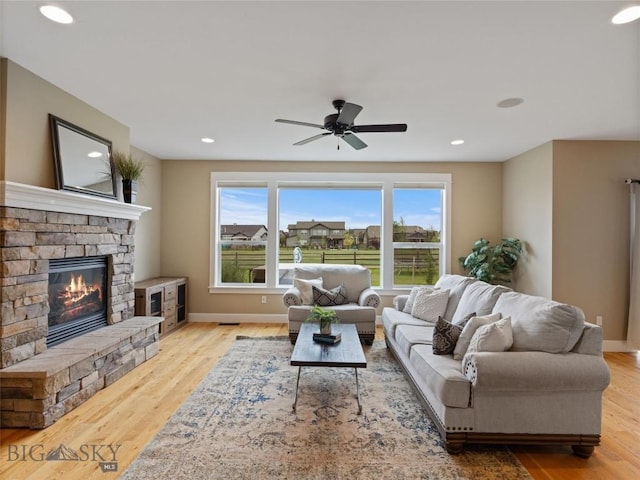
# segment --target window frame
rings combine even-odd
[[[381,294],[393,295],[406,290],[411,286],[394,286],[394,270],[393,265],[394,253],[393,228],[384,228],[393,225],[393,188],[442,188],[442,210],[440,271],[445,274],[451,270],[451,215],[452,175],[447,173],[346,173],[342,172],[308,173],[284,172],[210,172],[210,217],[209,293],[245,293],[249,294],[284,293],[289,286],[277,286],[277,274],[280,230],[279,219],[279,208],[278,193],[280,187],[325,188],[380,188],[382,200],[381,211],[381,246],[380,253],[381,285],[374,288]],[[218,234],[220,198],[218,189],[228,187],[267,187],[267,230],[278,234],[268,234],[266,249],[266,284],[221,284],[217,270],[219,262]]]

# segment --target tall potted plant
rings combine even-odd
[[[122,180],[124,201],[127,203],[136,203],[137,189],[146,165],[141,159],[136,159],[130,154],[126,154],[122,152],[113,152],[112,157],[116,171],[120,176]]]
[[[512,279],[512,274],[517,265],[519,259],[523,252],[523,248],[519,239],[513,238],[502,239],[498,245],[491,246],[489,241],[483,238],[481,238],[474,243],[471,253],[464,257],[459,257],[459,262],[469,276],[473,277],[491,284],[502,284],[511,283]]]

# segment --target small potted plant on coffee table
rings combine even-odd
[[[312,308],[310,313],[306,320],[308,322],[314,322],[320,324],[320,333],[323,335],[331,335],[331,324],[340,322],[334,310],[328,310],[318,305],[314,305]]]

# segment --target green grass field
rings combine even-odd
[[[397,251],[394,260],[394,285],[421,285],[434,284],[438,277],[438,249],[403,249]],[[359,250],[344,249],[340,250],[302,249],[303,263],[357,264],[370,268],[373,286],[380,286],[380,251],[367,249]],[[222,283],[252,283],[256,278],[256,274],[252,275],[252,271],[258,267],[263,267],[266,263],[265,253],[264,249],[225,249],[222,253]],[[280,248],[279,263],[293,263],[293,248]]]

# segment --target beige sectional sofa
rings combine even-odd
[[[602,329],[585,321],[583,313],[579,308],[538,297],[527,295],[458,275],[445,275],[435,284],[436,289],[449,291],[446,306],[439,314],[453,322],[477,323],[467,318],[491,315],[486,323],[502,318],[501,325],[508,328],[511,344],[507,351],[485,351],[474,348],[465,352],[464,327],[452,354],[435,354],[433,346],[435,324],[415,317],[404,310],[409,297],[404,295],[394,298],[394,307],[384,307],[382,314],[386,344],[397,358],[444,439],[449,453],[459,453],[466,443],[553,444],[571,445],[575,454],[585,458],[589,457],[600,440],[602,393],[609,383],[609,370],[602,356]],[[442,320],[438,325],[437,339],[441,337]],[[482,330],[497,329],[497,325]]]

